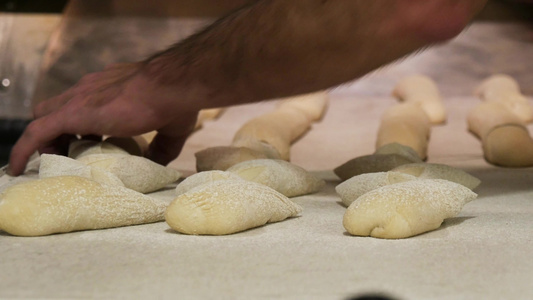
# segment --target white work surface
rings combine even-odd
[[[173,232],[165,222],[120,228],[69,233],[40,237],[14,237],[0,232],[0,298],[91,298],[164,299],[343,299],[368,293],[381,293],[396,299],[533,299],[533,168],[510,169],[491,166],[484,161],[479,141],[466,130],[466,114],[479,100],[469,95],[480,78],[460,83],[463,90],[454,90],[450,82],[440,81],[449,118],[446,125],[433,127],[429,150],[429,162],[448,164],[462,169],[481,179],[482,183],[477,189],[478,199],[466,205],[457,217],[449,219],[437,230],[407,239],[386,240],[348,235],[341,224],[345,209],[333,189],[339,182],[331,170],[351,158],[372,153],[380,117],[385,109],[396,102],[389,95],[394,83],[390,78],[410,71],[391,68],[352,85],[332,92],[330,107],[322,122],[316,124],[292,149],[292,162],[305,168],[327,180],[327,186],[317,194],[292,198],[305,209],[300,217],[226,236],[189,236]],[[209,122],[189,139],[182,154],[171,166],[191,175],[194,171],[194,152],[212,146],[229,145],[234,132],[247,120],[274,108],[275,101],[230,108],[217,121]],[[172,201],[172,188],[156,195]],[[428,53],[426,57],[442,51],[438,49]],[[416,59],[404,62],[416,66]]]

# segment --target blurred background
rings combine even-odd
[[[33,0],[0,0],[0,166],[5,165],[11,148],[31,118],[31,108],[37,103],[60,93],[73,85],[86,73],[98,71],[110,63],[137,61],[182,39],[216,18],[252,0],[190,0],[170,1],[162,0],[140,1],[118,0]],[[474,82],[495,73],[506,73],[517,78],[525,93],[533,94],[533,56],[525,45],[531,45],[533,41],[533,2],[529,0],[515,1],[492,0],[474,23],[482,25],[466,32],[461,41],[450,46],[439,47],[427,55],[422,55],[406,65],[396,65],[336,90],[337,93],[389,94],[389,85],[398,73],[421,72],[431,76],[439,83],[443,83],[445,95],[471,93],[471,85],[464,82]]]

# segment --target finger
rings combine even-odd
[[[68,154],[69,145],[75,140],[77,139],[75,135],[65,134],[63,134],[46,145],[39,148],[38,151],[41,154],[45,153],[49,154],[53,154],[67,156]]]
[[[101,135],[97,135],[90,134],[88,135],[84,135],[80,137],[82,138],[80,139],[93,141],[100,142],[102,141],[102,137]]]
[[[150,144],[149,147],[147,157],[153,161],[162,165],[166,165],[177,157],[180,153],[187,138],[187,136],[168,136],[158,133]]]
[[[30,123],[12,149],[10,157],[8,175],[17,176],[23,173],[26,165],[30,157],[40,148],[48,144],[62,134],[63,124],[56,114],[51,114],[36,120]]]
[[[68,102],[76,93],[73,88],[72,88],[55,97],[49,99],[40,103],[34,107],[33,112],[34,118],[37,119],[56,111]]]

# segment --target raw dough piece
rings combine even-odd
[[[77,159],[87,155],[96,154],[109,154],[113,153],[118,154],[129,154],[127,151],[113,144],[105,142],[101,142],[89,140],[77,140],[72,142],[71,142],[69,146],[68,155],[70,158]]]
[[[224,171],[216,170],[212,170],[210,171],[205,171],[194,174],[188,177],[177,185],[175,193],[178,196],[185,193],[194,188],[200,185],[216,181],[223,180],[243,180],[240,176],[236,174]]]
[[[397,143],[391,143],[378,148],[374,154],[355,158],[334,169],[335,174],[344,181],[354,176],[367,173],[380,172],[385,172],[393,169],[401,165],[420,162],[422,161],[415,151],[411,148]]]
[[[60,177],[52,177],[23,183],[10,187],[0,194],[0,229],[13,235],[24,236],[37,236],[83,230],[98,229],[149,223],[163,220],[164,212],[167,204],[126,188],[118,186],[103,185],[91,180],[76,176],[64,176]]]
[[[397,84],[393,91],[393,95],[401,101],[414,103],[418,104],[422,108],[433,124],[443,124],[446,120],[446,111],[442,103],[440,94],[437,86],[433,80],[428,77],[421,75],[414,75],[403,79]]]
[[[301,212],[302,208],[283,195],[270,188],[260,184],[243,180],[221,180],[199,186],[177,197],[168,207],[165,214],[165,218],[170,227],[180,233],[199,235],[221,235],[230,234],[242,231],[269,223],[281,221],[287,218],[296,216]]]
[[[328,93],[325,91],[320,91],[314,93],[303,95],[286,98],[280,101],[278,108],[281,109],[295,108],[305,113],[309,119],[315,122],[321,120],[324,114],[327,109],[328,103]]]
[[[384,186],[417,179],[415,176],[398,172],[388,171],[390,172],[380,172],[357,175],[336,186],[335,190],[341,198],[343,204],[347,207],[358,198],[368,192]]]
[[[62,176],[78,176],[93,180],[102,184],[124,186],[121,180],[113,174],[97,167],[91,167],[79,161],[64,156],[48,154],[42,154],[40,159],[39,178],[44,178]]]
[[[275,111],[253,118],[243,125],[236,133],[230,147],[217,147],[201,151],[196,154],[197,164],[197,171],[216,170],[224,170],[233,165],[245,161],[247,156],[251,159],[266,158],[290,160],[290,146],[309,129],[313,121],[320,120],[327,106],[327,96],[324,92],[283,99]]]
[[[381,187],[369,192],[355,200],[347,209],[343,221],[344,227],[350,234],[360,236],[370,236],[379,238],[394,239],[406,238],[436,229],[441,225],[444,219],[456,216],[465,204],[477,197],[475,193],[462,185],[445,180],[437,179],[420,179]]]
[[[482,102],[471,111],[468,116],[468,129],[481,140],[485,159],[491,164],[509,167],[528,167],[533,166],[533,140],[530,135],[527,128],[523,122],[518,116],[507,109],[504,105],[499,102]]]
[[[181,177],[181,173],[174,169],[160,165],[145,158],[137,156],[114,154],[95,154],[81,157],[80,161],[92,167],[97,167],[113,174],[119,178],[126,187],[142,193],[149,193],[160,189],[176,181]]]
[[[430,122],[425,112],[417,104],[410,102],[395,105],[389,108],[382,117],[377,136],[376,149],[391,143],[398,143],[411,148],[416,151],[420,158],[426,159],[427,155],[427,150],[430,133]]]
[[[246,180],[256,182],[270,187],[288,197],[293,197],[313,193],[318,191],[325,185],[324,181],[314,176],[303,168],[282,160],[264,159],[259,159],[242,162],[231,167],[226,171],[234,173]]]
[[[510,76],[503,74],[498,74],[490,77],[482,82],[482,84],[476,89],[476,95],[485,101],[492,102],[499,102],[508,108],[507,109],[519,117],[522,122],[527,123],[531,123],[533,120],[533,108],[526,97],[521,92],[518,83]]]
[[[421,179],[443,179],[457,183],[462,185],[472,190],[474,190],[481,182],[479,179],[459,169],[446,165],[441,164],[419,163],[413,163],[400,166],[391,171],[399,172],[412,175],[417,177]]]

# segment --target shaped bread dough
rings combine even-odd
[[[197,171],[218,170],[224,170],[242,161],[263,158],[290,160],[290,145],[307,132],[313,122],[318,120],[322,117],[327,106],[327,94],[323,92],[316,93],[283,99],[275,110],[252,119],[245,123],[235,134],[231,146],[210,148],[196,153]]]
[[[282,160],[264,159],[259,159],[242,162],[233,166],[227,170],[238,175],[245,180],[256,182],[270,187],[288,197],[293,197],[313,193],[318,191],[326,184],[323,180],[314,176],[303,168]]]
[[[515,114],[510,111],[500,102],[482,102],[469,112],[467,119],[469,130],[481,140],[484,156],[487,161],[492,164],[508,167],[528,167],[533,166],[533,141],[524,122]]]
[[[503,74],[496,74],[484,80],[476,90],[475,94],[483,100],[490,102],[499,102],[517,116],[523,123],[531,123],[533,120],[533,108],[526,97],[522,95],[518,83],[510,76]]]
[[[278,109],[286,109],[291,108],[297,109],[305,113],[309,120],[316,121],[321,120],[324,115],[328,105],[328,93],[325,91],[320,91],[314,93],[296,96],[283,99],[279,102]]]
[[[393,96],[397,97],[400,101],[418,104],[424,111],[433,125],[434,124],[443,124],[446,120],[446,111],[442,103],[440,93],[437,86],[433,80],[426,76],[420,75],[413,75],[415,76],[410,76],[403,79],[396,85],[393,91]]]
[[[78,176],[93,180],[102,184],[124,186],[121,180],[113,174],[97,167],[91,167],[79,161],[61,155],[45,154],[40,155],[39,178],[44,178],[62,176]]]
[[[358,198],[368,192],[384,186],[417,179],[417,177],[411,175],[398,172],[388,171],[390,172],[380,172],[363,174],[355,176],[337,185],[335,189],[337,193],[341,198],[343,204],[347,207]]]
[[[469,189],[459,184],[445,180],[437,179],[420,179],[386,186],[371,191],[356,199],[347,209],[343,221],[344,227],[350,234],[360,236],[370,236],[379,238],[394,239],[405,238],[436,229],[441,225],[444,219],[456,216],[465,204],[478,196]]]
[[[80,157],[78,160],[92,167],[96,167],[107,171],[118,177],[126,187],[142,193],[149,193],[160,189],[176,181],[181,177],[181,173],[174,169],[160,165],[145,158],[137,156],[116,154],[94,154]]]
[[[164,214],[167,204],[126,188],[118,186],[103,185],[91,180],[76,176],[64,176],[60,177],[51,177],[23,183],[10,187],[0,194],[0,229],[13,235],[24,236],[38,236],[75,231],[116,227],[156,222],[163,220]]]
[[[200,185],[216,181],[223,180],[244,180],[238,175],[233,173],[217,170],[213,170],[209,171],[205,171],[194,174],[188,177],[177,185],[174,193],[178,196],[185,193],[194,188]]]
[[[75,159],[77,159],[87,155],[96,154],[109,154],[113,153],[120,154],[129,154],[127,151],[113,144],[109,143],[90,140],[77,140],[70,143],[68,153],[68,157]]]
[[[421,159],[427,159],[427,150],[430,133],[430,121],[424,111],[416,103],[408,102],[404,102],[393,106],[387,109],[383,115],[381,121],[377,136],[376,149],[391,143],[398,143],[411,148],[415,151]]]
[[[294,203],[285,196],[266,186],[243,180],[221,180],[199,186],[177,197],[168,207],[165,214],[166,221],[172,229],[180,233],[198,235],[225,235],[242,231],[269,223],[281,221],[299,214],[302,210],[300,206]]]
[[[462,185],[472,190],[474,190],[481,182],[479,179],[459,169],[446,165],[441,164],[419,163],[413,163],[400,166],[391,171],[399,172],[412,175],[417,177],[421,179],[443,179],[457,183]]]

